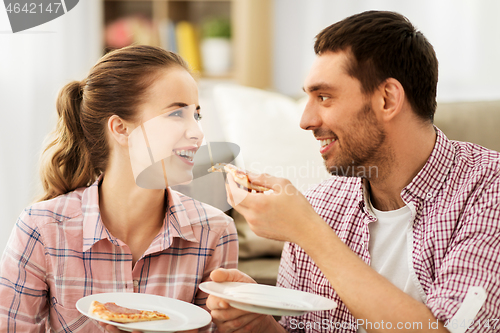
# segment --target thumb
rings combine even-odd
[[[238,282],[253,283],[257,283],[253,279],[244,273],[236,269],[228,269],[220,268],[211,272],[210,277],[212,281],[217,282]]]
[[[273,190],[277,193],[281,192],[281,190],[290,184],[291,185],[290,181],[284,178],[275,177],[270,175],[266,173],[260,174],[249,173],[248,176],[251,183],[257,185],[265,187]]]

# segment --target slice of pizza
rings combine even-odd
[[[89,310],[89,314],[104,320],[122,323],[127,323],[147,321],[160,320],[165,320],[170,318],[162,313],[155,311],[140,310],[132,309],[120,306],[112,302],[104,303],[104,304],[94,300],[91,304]]]
[[[231,164],[227,163],[218,163],[209,169],[208,168],[208,172],[223,172],[230,173],[237,184],[250,191],[254,190],[259,193],[264,192],[270,190],[270,188],[254,184],[250,180],[248,176],[248,172]]]

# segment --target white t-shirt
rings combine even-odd
[[[413,218],[411,209],[407,205],[396,210],[390,211],[381,211],[374,208],[368,199],[369,207],[377,219],[377,221],[368,224],[370,237],[369,246],[369,251],[371,259],[371,267],[401,290],[415,299],[421,302],[425,302],[425,296],[419,283],[413,271],[411,255],[413,242],[412,227]],[[357,333],[366,333],[364,329],[360,328]]]

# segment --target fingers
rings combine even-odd
[[[227,302],[220,298],[212,295],[209,295],[206,303],[207,307],[211,310],[211,314],[213,321],[217,326],[219,332],[224,333],[234,332],[238,329],[247,325],[259,316],[258,314],[251,313],[231,307]]]
[[[105,328],[107,332],[112,333],[124,333],[124,331],[120,330],[116,327],[112,325],[107,324],[102,322],[100,322],[99,325]],[[131,333],[143,333],[139,331],[138,331],[134,331]]]
[[[100,322],[99,325],[105,328],[106,331],[110,333],[120,333],[120,330],[114,326],[104,323]]]
[[[228,269],[220,268],[211,272],[210,277],[212,281],[217,282],[236,282],[257,283],[253,279],[244,273],[236,269]]]
[[[270,175],[266,173],[256,174],[258,173],[248,173],[248,176],[251,182],[257,185],[265,186],[269,188],[271,184],[274,183],[280,179],[278,178]]]
[[[290,195],[297,194],[298,191],[292,183],[288,179],[284,178],[275,177],[265,173],[263,174],[248,174],[251,183],[257,185],[265,187],[271,189],[272,191],[262,192],[265,194],[280,194],[284,193]]]
[[[231,307],[226,301],[218,297],[209,294],[206,305],[211,310],[211,314],[214,322],[217,326],[219,332],[224,333],[236,332],[239,328],[246,327],[250,323],[261,315],[251,313]],[[211,272],[210,278],[213,282],[238,282],[255,283],[255,281],[247,275],[236,269],[226,269],[220,268]]]
[[[268,188],[275,190],[276,190],[275,185],[282,184],[285,179],[272,176],[266,173],[260,174],[249,173],[248,176],[251,183]]]
[[[230,190],[229,184],[227,181],[225,185],[227,197],[227,201],[234,209],[236,205],[235,205],[231,189]]]
[[[213,321],[217,326],[219,332],[224,333],[250,332],[255,325],[258,320],[262,319],[263,315],[259,314],[244,312],[232,308],[231,310],[217,311],[218,310],[212,311],[212,315]]]
[[[252,278],[247,275],[236,269],[226,269],[220,268],[211,272],[210,279],[215,282],[235,282],[256,283]],[[209,295],[207,302],[207,307],[211,310],[226,310],[230,308],[228,303],[222,299],[212,295]]]
[[[234,181],[234,179],[231,174],[228,174],[227,177],[226,189],[228,202],[231,206],[235,208],[243,202],[244,200],[249,194],[247,189],[243,190],[244,189],[239,188],[238,184]]]
[[[207,308],[211,310],[211,311],[218,310],[227,310],[231,308],[229,304],[224,300],[218,297],[211,295],[209,295],[207,299],[206,304]]]

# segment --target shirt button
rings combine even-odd
[[[139,283],[137,280],[133,280],[133,283],[134,287],[138,287]]]
[[[427,198],[430,198],[434,195],[430,192],[428,193],[427,194]]]

